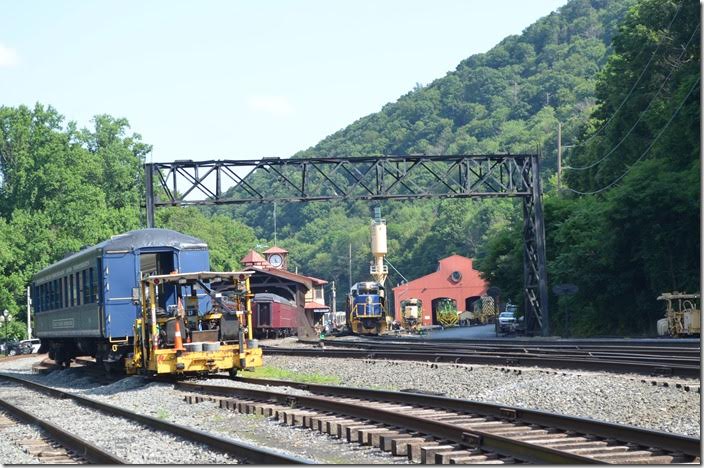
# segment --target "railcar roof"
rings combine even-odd
[[[200,239],[168,229],[154,228],[135,230],[113,236],[109,239],[70,255],[38,272],[37,276],[58,267],[68,265],[73,261],[91,252],[100,250],[107,251],[132,251],[138,249],[154,247],[170,247],[178,250],[201,249],[207,249],[207,244]]]

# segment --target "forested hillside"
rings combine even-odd
[[[420,86],[376,113],[363,118],[295,156],[316,156],[387,154],[460,154],[534,151],[541,147],[546,190],[552,190],[555,182],[550,177],[556,167],[558,121],[563,123],[563,141],[567,144],[575,143],[595,104],[597,73],[604,65],[611,51],[611,40],[632,1],[580,1],[573,1],[527,28],[521,35],[511,36],[486,53],[473,56],[461,62],[456,70],[425,86]],[[483,201],[448,200],[440,202],[383,203],[383,213],[389,223],[389,261],[409,280],[435,270],[437,259],[453,253],[476,257],[484,257],[488,240],[504,233],[520,216],[518,204],[510,200],[487,200]],[[367,278],[370,257],[368,225],[371,209],[368,203],[340,204],[291,204],[278,207],[278,242],[292,251],[292,262],[305,270],[336,281],[345,289],[349,284],[347,258],[349,243],[353,250],[353,282]],[[259,208],[242,207],[227,210],[237,219],[244,219],[257,230],[258,236],[271,238],[273,227],[272,206]],[[487,268],[486,273],[500,283],[514,301],[520,300],[520,287],[498,278]],[[522,265],[507,264],[518,282],[522,280]],[[390,282],[394,284],[403,279],[392,270]],[[512,239],[511,247],[520,245],[520,234]]]
[[[550,192],[545,199],[545,208],[549,279],[552,284],[573,283],[580,287],[580,293],[571,298],[551,298],[554,329],[563,333],[567,313],[571,311],[572,331],[582,334],[614,334],[648,332],[663,313],[663,304],[654,300],[661,292],[677,290],[692,292],[699,291],[700,279],[700,24],[699,3],[693,0],[676,1],[644,0],[630,11],[613,43],[614,52],[598,77],[596,92],[597,102],[583,133],[566,159],[568,189],[560,194]],[[521,288],[515,273],[522,263],[517,243],[521,226],[516,222],[491,239],[481,265],[489,278],[514,290]]]

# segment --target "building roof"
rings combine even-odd
[[[328,311],[330,307],[326,305],[321,304],[314,301],[310,302],[306,302],[304,308],[307,309],[328,309]]]
[[[399,288],[412,289],[424,289],[429,288],[434,289],[439,287],[448,288],[479,287],[486,287],[486,282],[479,276],[479,272],[473,268],[473,259],[458,255],[451,255],[438,261],[438,266],[436,271],[393,288],[394,291]],[[453,277],[453,272],[459,272],[459,277]]]
[[[307,278],[311,279],[314,285],[317,286],[321,286],[329,283],[328,282],[328,281],[314,277],[310,276],[307,276]]]
[[[265,254],[271,254],[280,253],[278,254],[284,253],[288,253],[288,250],[275,246],[272,247],[263,252]]]
[[[241,264],[246,266],[251,265],[270,266],[266,259],[260,254],[254,250],[250,250],[240,261]]]
[[[250,271],[254,271],[266,274],[301,284],[303,284],[307,289],[311,289],[313,286],[313,281],[308,277],[294,273],[283,270],[278,269],[268,268],[257,266],[247,266],[244,270]]]

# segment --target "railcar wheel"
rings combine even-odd
[[[237,368],[230,368],[228,372],[230,378],[234,379],[237,376],[238,370]]]

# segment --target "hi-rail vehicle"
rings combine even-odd
[[[124,233],[68,256],[38,272],[34,277],[31,286],[32,302],[34,306],[36,335],[42,341],[41,352],[47,352],[56,362],[67,365],[76,356],[94,356],[98,361],[121,365],[122,359],[132,351],[134,322],[140,314],[139,285],[143,277],[167,274],[174,271],[185,272],[205,271],[209,269],[209,256],[207,244],[199,239],[166,229],[143,229]],[[177,286],[163,283],[159,288],[159,308],[165,310],[177,306]],[[197,295],[199,308],[203,314],[209,307],[210,298],[201,292]]]
[[[140,282],[140,296],[141,313],[134,323],[133,352],[129,354],[125,364],[127,373],[152,375],[169,374],[204,374],[228,371],[233,378],[238,370],[262,366],[262,350],[253,341],[251,300],[253,296],[250,291],[249,277],[253,272],[194,272],[149,276]],[[160,296],[170,288],[177,290],[177,306],[165,309],[158,307]],[[198,296],[203,291],[211,300],[205,313],[201,313]]]

